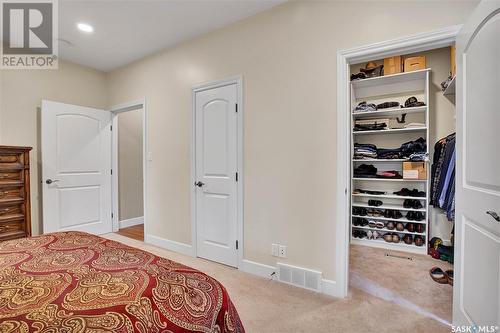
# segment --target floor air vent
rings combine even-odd
[[[283,282],[307,289],[313,290],[321,293],[321,272],[316,271],[294,266],[280,263],[278,265],[279,281]]]

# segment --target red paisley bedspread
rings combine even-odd
[[[22,239],[0,242],[0,332],[197,332],[245,332],[239,317],[224,287],[217,281],[204,273],[178,263],[120,243],[82,232],[63,232]]]

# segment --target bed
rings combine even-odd
[[[40,236],[0,242],[0,332],[186,332],[244,332],[240,318],[224,287],[217,281],[204,273],[178,263],[120,243],[82,232],[60,232]]]

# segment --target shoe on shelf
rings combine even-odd
[[[367,239],[371,239],[372,237],[372,232],[373,231],[369,230],[367,232]]]
[[[420,233],[424,233],[425,231],[424,225],[422,224],[417,224],[415,228],[415,232]]]
[[[409,245],[413,243],[413,239],[412,235],[407,234],[405,235],[404,235],[403,239],[404,243]]]
[[[399,191],[395,192],[392,193],[399,196],[409,196],[410,190],[407,188],[403,188]]]
[[[414,215],[415,212],[411,211],[409,211],[408,213],[407,211],[406,218],[411,221],[414,220],[415,220]]]
[[[395,226],[395,223],[391,221],[389,221],[388,223],[387,221],[386,228],[390,230],[394,230]]]
[[[419,247],[424,245],[424,241],[422,236],[418,235],[416,235],[414,239],[415,245]]]
[[[414,220],[417,221],[421,221],[425,219],[424,214],[423,216],[422,212],[414,212]]]
[[[368,203],[369,206],[372,206],[377,207],[383,205],[383,202],[380,200],[369,200]]]
[[[393,234],[392,237],[392,242],[395,243],[399,243],[400,241],[401,240],[399,235],[397,234]]]
[[[407,223],[406,226],[407,231],[411,232],[415,232],[415,224],[413,223]]]
[[[394,212],[393,210],[393,217],[394,219],[398,219],[402,218],[403,215],[402,214],[399,210],[395,210]]]
[[[369,220],[368,222],[368,226],[371,228],[375,228],[376,226],[376,224],[377,222],[373,220]]]
[[[376,228],[381,229],[385,227],[385,226],[384,222],[380,221],[376,222]]]
[[[383,239],[387,242],[392,242],[392,235],[391,233],[387,233],[383,235]]]
[[[421,200],[413,200],[413,204],[412,208],[416,209],[420,209],[424,207],[423,206],[420,201]]]
[[[403,223],[399,222],[396,224],[396,230],[399,231],[404,231],[404,227]]]

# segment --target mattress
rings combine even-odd
[[[82,232],[60,232],[40,236],[0,242],[0,332],[244,332],[240,318],[223,285],[208,275],[184,265],[120,243]]]

